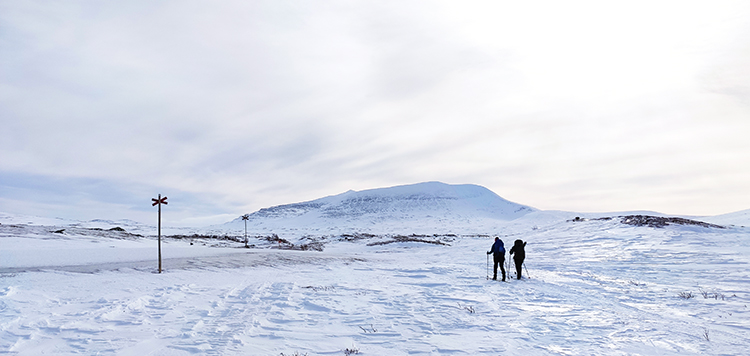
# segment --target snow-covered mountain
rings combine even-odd
[[[428,182],[415,184],[359,191],[351,191],[310,201],[264,208],[250,214],[247,226],[249,231],[261,233],[280,230],[307,230],[311,232],[321,232],[321,230],[378,230],[382,232],[400,228],[414,230],[398,232],[445,232],[449,228],[475,226],[485,226],[489,223],[501,223],[516,219],[537,210],[531,207],[508,201],[484,187],[470,184],[454,185],[437,182]],[[243,220],[239,217],[234,220],[216,228],[224,230],[237,230],[244,229]]]

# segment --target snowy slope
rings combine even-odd
[[[346,193],[309,202],[264,209],[253,214],[250,247],[225,234],[211,238],[188,236],[165,237],[162,245],[165,273],[156,274],[157,242],[153,236],[114,229],[110,221],[77,222],[0,214],[0,352],[15,355],[61,354],[144,355],[513,355],[747,355],[750,333],[750,229],[739,225],[747,212],[698,219],[723,226],[650,212],[634,212],[585,214],[559,211],[540,211],[504,200],[481,186],[425,183],[416,185]],[[498,234],[509,248],[516,239],[527,241],[525,279],[502,282],[488,280],[490,258],[485,254]],[[239,235],[243,223],[240,219],[216,230]],[[508,260],[508,276],[514,277]]]
[[[68,227],[73,228],[96,229],[104,229],[121,228],[131,233],[147,235],[157,235],[157,227],[154,225],[149,225],[128,219],[111,220],[97,219],[86,221],[75,220],[59,218],[52,218],[2,212],[0,212],[0,224],[11,225],[31,225],[57,227],[58,229]],[[198,229],[187,227],[180,227],[162,226],[162,232],[166,234],[182,234],[191,233]]]
[[[272,232],[284,234],[319,233],[340,233],[353,231],[383,233],[406,229],[398,232],[431,233],[445,233],[463,231],[468,228],[492,229],[486,225],[497,226],[535,211],[537,209],[505,200],[488,189],[477,185],[453,185],[437,182],[426,182],[417,184],[359,191],[352,191],[311,201],[277,206],[261,209],[251,214],[247,223],[248,231],[253,234],[260,234]],[[237,232],[244,229],[243,221],[239,217],[232,222],[211,228],[218,230]]]
[[[748,226],[750,226],[750,209],[731,213],[725,214],[709,217],[705,217],[701,218],[702,220],[713,223],[723,225]]]
[[[660,228],[632,225],[619,218],[594,217],[575,220],[575,213],[535,212],[507,222],[501,236],[508,246],[518,237],[528,242],[526,266],[530,277],[503,283],[487,280],[487,254],[493,237],[467,234],[440,237],[441,245],[408,241],[383,244],[381,236],[329,239],[323,252],[275,249],[211,248],[200,243],[170,239],[165,242],[165,274],[155,274],[155,239],[84,229],[50,233],[49,227],[5,226],[0,238],[0,351],[17,355],[57,354],[152,355],[414,355],[746,355],[750,337],[750,229],[705,227],[691,224],[671,224]],[[50,244],[49,251],[38,251]]]
[[[80,223],[79,221],[63,219],[61,218],[51,218],[34,216],[18,214],[13,214],[2,212],[0,212],[0,224],[4,224],[8,225],[13,224],[38,225],[63,226]]]

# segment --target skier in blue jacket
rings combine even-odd
[[[494,273],[493,276],[493,280],[497,280],[497,275],[498,263],[501,269],[502,275],[502,281],[505,281],[506,276],[506,272],[504,267],[505,257],[505,251],[503,242],[498,238],[500,237],[495,237],[495,241],[491,248],[491,250],[486,253],[489,254],[493,254],[494,265],[493,269]]]

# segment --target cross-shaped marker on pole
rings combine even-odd
[[[161,197],[160,193],[157,198],[152,198],[152,206],[158,205],[158,272],[162,274],[162,266],[161,245],[161,205],[164,204],[164,205],[168,204],[167,197]]]
[[[241,216],[242,219],[245,223],[245,248],[248,248],[247,230],[247,222],[249,219],[249,214],[245,214]]]

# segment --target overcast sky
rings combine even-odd
[[[268,206],[309,200],[342,192],[430,181],[479,184],[512,201],[538,208],[585,212],[652,210],[670,214],[713,215],[750,209],[750,1],[588,1],[166,1],[0,1],[0,212],[80,219],[131,219],[153,223],[156,213],[149,200],[161,193],[169,197],[164,219],[173,225],[201,225],[224,221]]]

